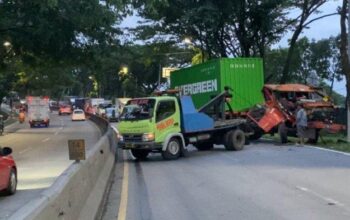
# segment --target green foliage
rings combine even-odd
[[[177,41],[181,41],[186,37],[191,37],[195,46],[201,49],[208,55],[209,59],[215,57],[225,57],[230,55],[237,56],[264,56],[266,48],[280,39],[285,30],[285,24],[284,1],[266,0],[268,1],[242,1],[238,0],[230,1],[205,0],[193,1],[184,0],[178,1],[173,0],[163,1],[142,1],[134,0],[134,5],[138,10],[139,14],[145,18],[154,21],[153,27],[142,27],[138,29],[139,35],[149,39],[154,37],[151,33],[152,28],[157,35],[174,36]]]
[[[305,37],[296,42],[294,53],[290,61],[289,73],[285,79],[289,82],[296,82],[308,84],[312,81],[320,82],[326,80],[333,82],[336,80],[341,80],[341,75],[338,42],[338,38],[330,37],[329,39],[325,39],[318,41],[313,40],[311,41]],[[288,48],[279,48],[268,51],[265,63],[265,74],[267,82],[279,83],[283,75],[283,63],[288,53]]]
[[[10,89],[18,90],[23,96],[28,94],[49,95],[57,98],[68,93],[86,91],[82,93],[87,94],[87,89],[85,85],[88,81],[88,75],[94,73],[99,76],[97,70],[101,72],[99,57],[95,56],[97,49],[104,57],[108,57],[111,50],[103,51],[106,47],[119,44],[118,37],[121,33],[116,27],[122,17],[127,12],[126,1],[120,0],[103,1],[87,0],[81,1],[59,0],[30,1],[14,0],[14,1],[0,1],[0,77],[11,76],[19,76],[19,80]],[[2,47],[5,41],[11,44],[7,47]],[[2,96],[6,95],[7,91],[2,91]],[[5,81],[8,85],[13,85],[9,81]]]

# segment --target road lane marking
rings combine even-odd
[[[124,161],[124,171],[122,185],[121,197],[118,214],[118,220],[126,220],[127,207],[128,199],[128,183],[129,175],[128,162]],[[125,158],[125,150],[123,153],[123,157]]]
[[[297,189],[304,192],[308,193],[320,199],[325,201],[328,204],[336,205],[341,207],[345,207],[346,206],[342,203],[329,197],[324,196],[320,194],[305,187],[300,186],[296,186]]]
[[[49,138],[44,138],[46,139],[42,140],[43,143],[49,141],[51,139]]]
[[[19,152],[19,154],[22,154],[32,149],[33,148],[29,147],[28,148]]]
[[[314,146],[305,146],[309,148],[314,148],[319,150],[331,152],[341,154],[346,156],[350,156],[350,153],[343,152],[335,150],[328,149]]]

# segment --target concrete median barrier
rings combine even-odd
[[[113,170],[115,159],[115,134],[110,127],[92,150],[87,152],[87,157],[85,161],[75,162],[61,174],[51,187],[41,193],[36,200],[32,201],[12,215],[9,219],[48,220],[62,219],[69,220],[83,219],[85,220],[94,219],[98,211],[106,189],[111,172]]]

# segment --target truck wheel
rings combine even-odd
[[[196,147],[198,151],[205,151],[212,150],[213,148],[213,143],[211,142],[203,142],[199,143],[196,143],[195,146]]]
[[[17,176],[15,170],[12,168],[10,172],[8,184],[7,188],[5,190],[5,194],[8,195],[12,195],[16,192],[17,186]]]
[[[179,158],[181,151],[181,145],[178,139],[174,138],[171,138],[168,143],[166,149],[167,150],[160,152],[162,153],[162,157],[166,160],[174,160]]]
[[[245,140],[245,135],[243,131],[239,129],[235,129],[235,130],[228,132],[225,136],[225,146],[226,150],[233,151],[238,151],[243,149],[244,148]]]
[[[139,160],[145,160],[147,157],[149,153],[149,151],[145,150],[140,150],[132,149],[131,152],[134,157]]]
[[[278,131],[280,138],[280,142],[283,144],[288,142],[287,133],[287,129],[285,124],[284,123],[280,123],[278,127]]]

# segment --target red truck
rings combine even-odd
[[[295,112],[297,103],[301,103],[306,110],[308,115],[308,128],[306,134],[310,143],[316,143],[319,137],[320,130],[324,130],[330,133],[336,133],[345,129],[345,125],[334,123],[334,118],[335,106],[328,96],[320,88],[299,84],[283,84],[279,85],[271,84],[266,84],[263,88],[263,93],[265,100],[265,104],[261,107],[250,110],[247,115],[252,122],[251,124],[255,132],[251,137],[253,139],[258,139],[265,133],[269,133],[271,134],[278,133],[282,143],[287,143],[287,136],[296,136]]]

